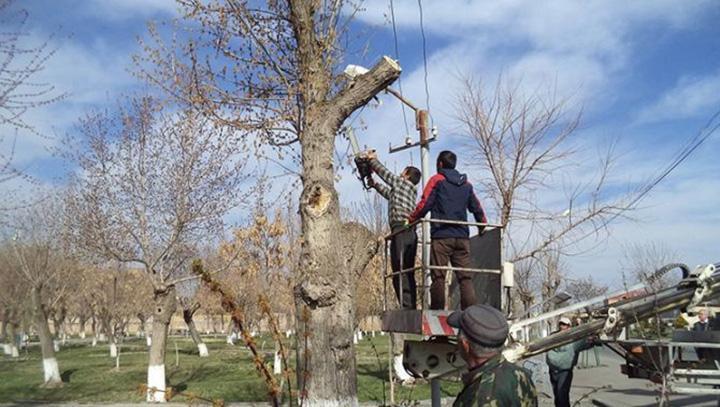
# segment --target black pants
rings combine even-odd
[[[414,267],[417,249],[417,236],[414,229],[409,229],[402,227],[395,227],[392,231],[404,230],[393,237],[390,247],[391,261],[391,266],[393,273]],[[399,302],[402,308],[411,309],[416,309],[416,298],[417,294],[415,276],[413,270],[405,273],[393,275],[393,286]]]
[[[553,390],[555,406],[558,407],[570,407],[570,398],[569,394],[573,377],[573,370],[554,370],[550,369],[550,378]]]

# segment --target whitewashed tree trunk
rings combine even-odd
[[[273,374],[278,375],[282,373],[282,360],[280,352],[280,346],[279,342],[276,342],[275,347],[274,359],[273,364]]]
[[[34,313],[36,327],[40,341],[44,376],[44,385],[48,387],[54,387],[62,384],[57,361],[55,355],[52,336],[48,324],[48,318],[42,303],[41,291],[41,287],[33,287],[31,291]]]
[[[60,350],[60,341],[56,339],[54,339],[53,342],[53,348],[54,352],[59,352]]]
[[[111,342],[109,346],[110,352],[110,357],[115,358],[117,358],[118,353],[117,350],[117,345],[115,342]]]
[[[165,366],[164,361],[167,342],[167,335],[169,326],[172,316],[176,309],[176,304],[175,287],[171,286],[164,289],[156,289],[154,292],[154,303],[155,303],[152,328],[152,343],[150,347],[147,383],[148,388],[146,401],[161,403],[166,401],[166,397]]]

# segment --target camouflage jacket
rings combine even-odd
[[[481,366],[468,373],[465,380],[466,385],[457,397],[453,405],[455,407],[477,407],[481,406],[502,407],[529,406],[534,407],[538,405],[536,390],[531,378],[531,374],[528,370],[507,361],[500,354],[488,360]]]

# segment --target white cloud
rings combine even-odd
[[[638,122],[642,123],[657,122],[678,119],[691,118],[712,113],[720,109],[720,70],[710,75],[704,76],[687,76],[680,78],[677,84],[661,96],[657,102],[641,110],[638,116]]]
[[[81,12],[101,19],[110,20],[120,20],[134,18],[151,16],[158,13],[165,14],[176,14],[178,7],[176,0],[91,0],[85,4],[80,8]]]

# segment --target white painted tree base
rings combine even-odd
[[[403,355],[397,355],[393,357],[393,373],[398,380],[402,382],[413,380],[413,378],[405,369],[403,365]]]
[[[303,406],[314,407],[356,407],[359,405],[357,398],[348,398],[340,400],[329,400],[321,399],[305,398],[302,404]]]
[[[234,333],[232,334],[227,336],[226,343],[230,345],[234,345],[235,338],[235,334]]]
[[[147,402],[156,403],[166,403],[165,394],[166,387],[165,376],[165,366],[163,365],[148,366],[147,386],[148,388],[146,400]],[[159,391],[153,391],[153,389],[161,390]]]
[[[81,331],[79,337],[82,339],[86,339],[86,333],[83,331]]]
[[[99,340],[102,341],[106,341],[107,339],[105,334],[100,334],[99,336]]]
[[[152,344],[152,337],[148,336],[146,338],[146,343],[149,348]]]
[[[47,383],[60,383],[61,381],[58,364],[56,358],[48,358],[43,360],[44,381],[47,385]]]
[[[278,352],[277,350],[274,355],[273,368],[273,372],[276,376],[282,373],[282,363],[279,350]]]
[[[19,353],[18,348],[16,345],[12,344],[11,347],[11,357],[16,358],[20,357],[19,356]]]
[[[204,343],[200,343],[196,346],[198,346],[199,356],[202,357],[208,357],[209,355],[208,349],[206,344]]]
[[[11,353],[11,345],[9,344],[3,344],[3,353],[6,355],[10,355]]]
[[[55,352],[59,352],[60,350],[60,342],[57,340],[53,340],[53,347]]]
[[[117,346],[115,343],[111,343],[110,346],[110,357],[115,358],[117,357]]]
[[[92,347],[96,347],[97,345],[97,337],[93,337],[93,339],[91,345]]]

